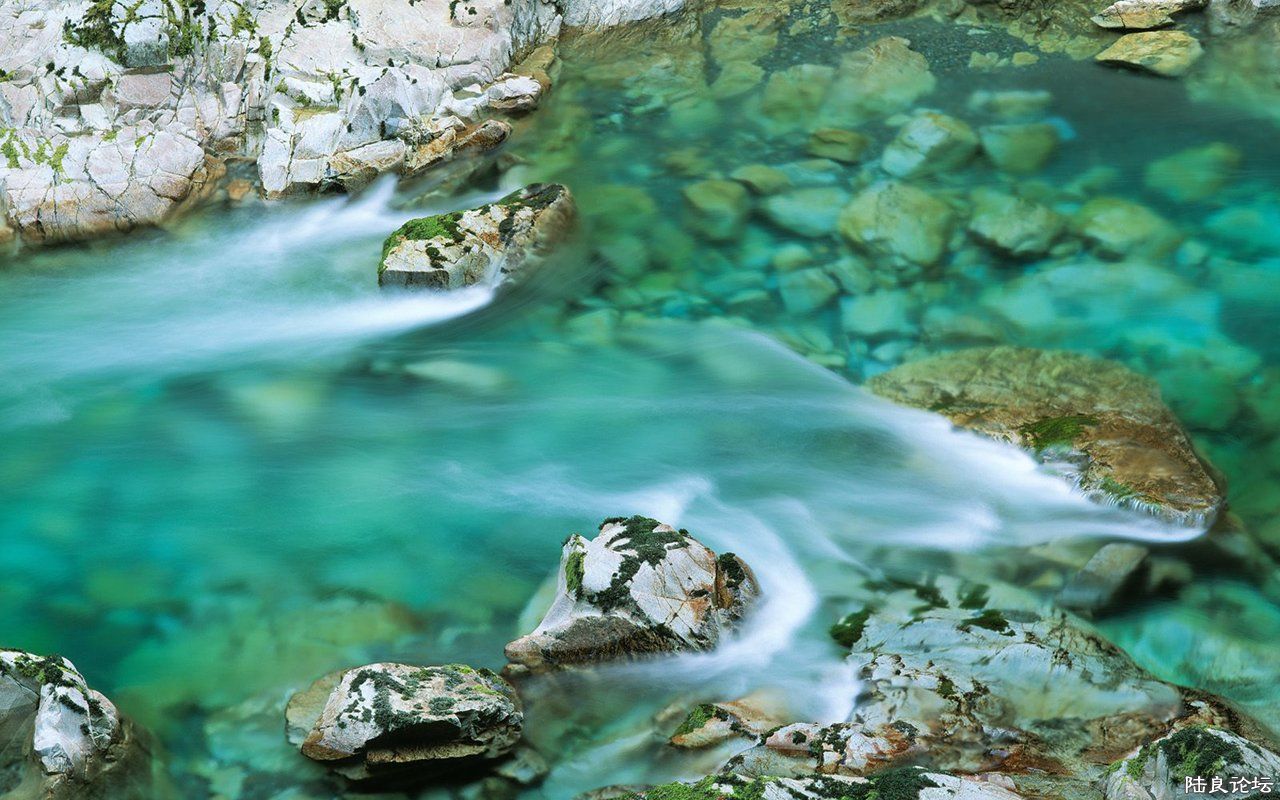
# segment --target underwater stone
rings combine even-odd
[[[501,758],[511,752],[522,736],[523,714],[515,691],[504,679],[489,671],[456,664],[425,667],[391,663],[377,663],[345,671],[327,699],[318,719],[301,745],[301,753],[352,780],[400,780],[456,770]]]
[[[6,744],[0,751],[0,773],[5,797],[51,800],[145,800],[153,796],[150,753],[140,731],[124,718],[104,695],[90,688],[72,662],[57,656],[43,657],[17,650],[0,649],[0,740]]]
[[[909,363],[872,379],[867,386],[877,394],[905,405],[939,412],[960,427],[1026,448],[1092,497],[1139,510],[1176,524],[1205,529],[1213,524],[1224,504],[1223,493],[1173,413],[1164,404],[1155,383],[1115,362],[1070,353],[1010,347],[967,349]]]
[[[1139,256],[1162,258],[1172,253],[1182,241],[1182,235],[1171,223],[1144,205],[1116,197],[1099,197],[1088,201],[1076,212],[1073,224],[1077,232],[1092,245],[1101,255],[1116,258]]]
[[[1243,155],[1236,147],[1220,142],[1187,149],[1152,162],[1148,166],[1145,173],[1145,183],[1148,188],[1176,201],[1183,202],[1194,202],[1209,199],[1228,185],[1243,160]]]
[[[835,280],[820,268],[809,268],[783,272],[778,279],[778,288],[786,310],[794,314],[803,314],[824,306],[836,296],[839,290]]]
[[[1109,47],[1096,55],[1095,60],[1104,63],[1131,67],[1168,77],[1178,77],[1187,73],[1204,52],[1198,40],[1183,31],[1150,31],[1124,35]]]
[[[861,161],[871,142],[870,137],[859,132],[835,128],[822,128],[813,132],[810,138],[807,150],[809,154],[819,158],[826,158],[845,163],[856,163]]]
[[[1039,171],[1056,152],[1059,141],[1058,129],[1047,123],[1029,123],[1025,124],[1007,124],[984,126],[979,132],[983,152],[998,169],[1015,174],[1026,174]]]
[[[1079,611],[1090,611],[1106,608],[1112,604],[1125,586],[1130,583],[1144,566],[1150,553],[1146,547],[1134,544],[1112,542],[1100,548],[1079,571],[1070,578],[1057,596],[1057,602],[1064,607]]]
[[[779,227],[801,236],[816,238],[829,236],[835,232],[841,210],[849,201],[849,194],[844,190],[833,187],[809,187],[782,192],[766,199],[760,207],[764,216]]]
[[[962,166],[972,159],[978,148],[978,137],[967,123],[950,116],[933,112],[925,112],[917,115],[904,125],[885,149],[881,161],[882,168],[892,175],[899,177],[912,177],[949,171]]]
[[[1001,252],[1016,257],[1035,257],[1045,255],[1065,229],[1066,221],[1061,215],[1042,205],[1002,191],[983,187],[974,190],[970,195],[973,205],[968,230],[976,239]]]
[[[969,98],[966,105],[971,111],[989,114],[1001,119],[1014,120],[1042,114],[1052,104],[1053,98],[1051,93],[1046,90],[1005,90],[999,91],[977,90]]]
[[[497,285],[516,280],[547,256],[571,232],[576,216],[574,201],[567,188],[556,184],[534,184],[517,191],[496,202],[473,209],[412,220],[393,233],[385,242],[378,274],[379,285],[409,288],[454,289],[477,284]]]
[[[786,172],[778,168],[760,164],[750,164],[739,168],[732,173],[731,177],[747,186],[754,193],[760,195],[770,195],[788,188],[791,184],[791,179]]]
[[[718,556],[687,533],[646,517],[606,519],[592,541],[574,533],[565,543],[558,573],[556,598],[535,631],[506,645],[506,657],[523,671],[539,671],[671,652],[709,650],[740,620],[759,592],[753,573],[741,559],[729,552]]]
[[[949,206],[921,189],[895,181],[884,181],[873,185],[856,196],[839,216],[839,230],[850,242],[875,254],[886,256],[897,261],[929,266],[940,260],[949,240],[955,216]]]
[[[843,329],[854,336],[873,338],[889,336],[907,336],[915,333],[917,327],[911,318],[916,307],[910,294],[902,290],[880,290],[844,298],[841,302],[841,317]]]
[[[894,35],[876,40],[863,48],[843,56],[833,76],[819,115],[820,124],[832,127],[855,127],[864,122],[873,121],[904,110],[935,88],[936,80],[925,57],[911,49],[909,40]]]
[[[686,186],[683,193],[691,215],[689,224],[699,233],[712,241],[724,241],[734,239],[741,233],[746,217],[750,211],[750,196],[742,185],[734,181],[714,179],[697,182]]]

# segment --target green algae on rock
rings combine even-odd
[[[516,191],[496,202],[472,209],[410,220],[390,235],[385,242],[378,271],[378,285],[385,287],[453,289],[480,284],[497,285],[521,279],[526,271],[545,258],[571,231],[576,215],[574,201],[567,188],[554,184],[535,184]]]
[[[523,670],[538,672],[565,667],[678,651],[711,649],[742,617],[759,592],[752,570],[732,552],[717,555],[686,532],[644,517],[606,519],[593,541],[574,533],[564,544],[554,601],[535,631],[507,645],[506,657]]]
[[[868,389],[895,402],[941,413],[960,427],[1026,448],[1095,498],[1134,508],[1180,525],[1208,529],[1216,519],[1224,504],[1224,493],[1173,414],[1163,403],[1154,383],[1119,364],[1070,353],[1008,347],[966,349],[908,363],[870,380]]]

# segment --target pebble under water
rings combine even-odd
[[[766,600],[736,640],[712,653],[612,668],[577,683],[569,706],[529,711],[528,738],[553,758],[549,780],[526,796],[562,799],[601,785],[705,776],[724,753],[675,754],[653,730],[678,724],[668,707],[737,697],[764,685],[779,690],[807,720],[846,719],[857,685],[826,629],[845,609],[848,576],[944,570],[969,578],[1027,576],[1036,546],[1058,540],[1137,540],[1172,554],[1198,533],[1085,499],[1026,455],[871,396],[857,385],[909,358],[978,343],[1063,348],[1118,360],[1155,379],[1200,449],[1228,478],[1230,506],[1266,548],[1280,548],[1280,165],[1271,124],[1224,96],[1197,100],[1185,85],[1046,54],[1028,66],[973,66],[971,51],[1011,55],[1029,48],[1006,34],[920,19],[838,32],[835,24],[779,24],[773,35],[716,38],[739,9],[685,15],[629,33],[564,41],[554,90],[467,195],[382,183],[356,197],[209,209],[167,231],[22,254],[0,272],[0,547],[0,644],[69,656],[92,683],[158,736],[178,796],[278,800],[345,796],[281,736],[283,701],[324,672],[377,660],[502,667],[502,645],[531,628],[527,606],[556,567],[564,537],[614,515],[644,514],[686,528],[716,551],[733,550],[756,568]],[[983,187],[1019,192],[1068,213],[1099,195],[1139,202],[1180,235],[1169,248],[1103,255],[1068,241],[1032,259],[998,255],[957,231],[937,267],[901,269],[852,255],[826,219],[867,183],[873,166],[812,157],[803,99],[770,116],[769,78],[800,64],[829,64],[885,35],[904,35],[929,62],[938,86],[912,103],[986,125],[1002,124],[974,93],[1044,90],[1050,102],[1032,114],[1058,131],[1058,147],[1044,168],[1013,177],[980,162],[915,182],[951,202]],[[1184,590],[1132,604],[1097,624],[1158,677],[1225,694],[1280,729],[1280,590],[1253,574],[1209,562]],[[381,295],[374,276],[381,239],[412,215],[473,205],[533,179],[571,186],[584,216],[580,239],[516,291]],[[751,198],[752,210],[719,231],[685,205],[687,186],[752,164],[779,168],[800,193],[790,205]],[[1173,199],[1145,178],[1150,162],[1217,142],[1236,154],[1195,200]],[[871,153],[887,144],[910,108],[865,121]],[[732,61],[759,64],[758,87],[717,83]],[[876,325],[849,324],[842,308],[867,297]]]

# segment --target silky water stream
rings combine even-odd
[[[603,517],[636,512],[675,524],[754,565],[766,599],[736,639],[714,653],[612,668],[573,686],[573,703],[529,712],[530,739],[553,755],[550,779],[530,795],[560,799],[600,785],[696,776],[714,768],[716,755],[675,755],[654,736],[650,720],[670,704],[734,698],[762,685],[780,688],[807,719],[836,721],[849,715],[856,683],[826,633],[852,577],[1017,560],[1028,547],[1061,539],[1138,540],[1169,547],[1198,534],[1085,500],[1023,453],[954,430],[942,419],[875,399],[856,385],[920,348],[966,345],[926,331],[925,306],[989,321],[988,340],[1085,350],[1155,374],[1203,449],[1233,481],[1232,502],[1260,529],[1280,510],[1269,404],[1280,243],[1266,237],[1266,214],[1279,212],[1276,156],[1259,152],[1238,112],[1189,102],[1178,86],[1053,57],[1017,72],[973,72],[964,35],[929,22],[900,28],[929,59],[940,88],[919,104],[965,113],[965,98],[982,89],[1047,89],[1058,102],[1049,113],[1065,141],[1039,183],[1052,186],[1110,167],[1113,194],[1141,197],[1140,168],[1159,153],[1131,145],[1133,132],[1179,127],[1167,150],[1225,139],[1248,155],[1231,189],[1205,207],[1161,209],[1188,230],[1237,203],[1265,221],[1246,243],[1200,235],[1215,259],[1101,262],[1066,253],[1031,263],[965,257],[939,273],[872,278],[874,290],[910,293],[902,326],[865,336],[842,326],[838,301],[810,306],[778,299],[787,266],[844,259],[836,238],[753,216],[733,237],[710,237],[685,217],[680,191],[699,176],[757,163],[779,164],[819,186],[851,185],[859,167],[806,160],[804,136],[760,130],[750,98],[715,99],[703,36],[718,20],[712,15],[615,47],[567,46],[555,92],[509,145],[517,167],[469,195],[427,199],[384,182],[358,197],[210,210],[168,231],[28,253],[0,271],[0,643],[70,656],[92,682],[158,735],[181,797],[332,797],[332,788],[282,740],[280,707],[290,691],[335,668],[379,659],[501,667],[502,646],[529,626],[527,605],[554,568],[566,533],[590,533]],[[380,295],[372,276],[381,239],[408,216],[474,204],[523,179],[560,179],[577,193],[585,218],[580,239],[518,291]],[[1102,620],[1101,626],[1160,676],[1225,692],[1274,720],[1280,612],[1252,582],[1222,573],[1197,576],[1194,588]],[[812,60],[830,64],[886,30],[837,39],[828,30],[783,37],[763,60],[770,72]],[[1087,78],[1100,98],[1156,92],[1160,110],[1082,104],[1068,87]],[[1002,179],[974,166],[939,189],[958,193]],[[877,121],[867,131],[885,141],[893,126]],[[994,34],[983,49],[1017,47]]]

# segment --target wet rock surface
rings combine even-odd
[[[1024,447],[1096,498],[1135,508],[1184,526],[1208,528],[1223,506],[1223,493],[1178,422],[1162,401],[1155,384],[1120,365],[1070,353],[1001,347],[958,351],[903,365],[868,382],[869,389],[890,400],[943,414],[960,427]]]
[[[379,286],[446,290],[481,284],[494,286],[519,280],[552,252],[572,231],[577,216],[573,198],[565,187],[552,184],[536,184],[517,191],[496,202],[477,208],[411,220],[386,239],[378,274]]]
[[[606,519],[592,541],[574,533],[564,545],[554,601],[535,631],[508,644],[505,653],[513,665],[532,672],[682,651],[709,650],[727,634],[748,610],[759,591],[750,568],[732,553],[717,555],[687,533],[654,520],[640,517]]]

